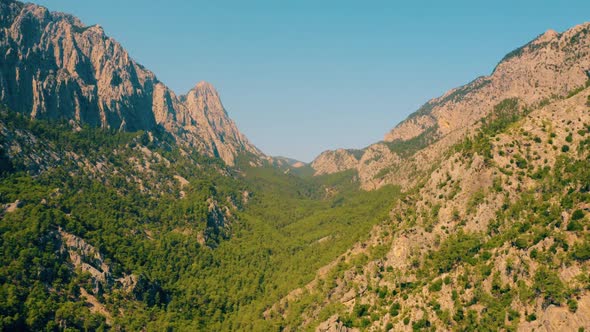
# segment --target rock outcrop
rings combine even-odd
[[[81,238],[67,232],[66,232],[60,228],[59,232],[65,248],[74,267],[79,269],[83,272],[89,273],[95,284],[95,292],[97,294],[100,282],[106,285],[113,283],[110,267],[106,264],[103,256],[96,248],[89,244]]]
[[[286,157],[280,156],[273,156],[272,159],[273,165],[277,166],[278,167],[287,167],[298,168],[305,167],[307,164],[298,160]]]
[[[184,96],[177,96],[151,72],[133,60],[124,48],[116,41],[106,35],[100,26],[85,26],[79,19],[67,14],[52,12],[40,6],[12,1],[1,1],[0,6],[0,102],[12,109],[34,118],[72,120],[78,123],[118,130],[153,130],[160,126],[177,138],[180,143],[194,146],[204,154],[221,158],[228,164],[232,165],[237,154],[244,152],[262,156],[261,152],[242,135],[223,107],[218,94],[210,84],[202,82]]]
[[[343,171],[356,168],[359,162],[359,158],[353,152],[357,150],[351,150],[339,149],[334,151],[326,151],[319,155],[311,164],[312,167],[315,171],[315,175],[329,174]]]

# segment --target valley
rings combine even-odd
[[[383,140],[362,148],[325,151],[310,163],[264,154],[239,131],[212,85],[201,81],[185,95],[176,95],[98,26],[85,26],[78,18],[36,5],[7,0],[0,2],[0,308],[0,331],[334,331],[583,331],[590,328],[590,28],[589,22],[560,33],[550,30],[503,57],[492,72],[429,101],[385,135]]]

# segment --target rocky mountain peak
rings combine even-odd
[[[550,29],[538,37],[532,42],[536,44],[547,42],[552,40],[558,38],[560,34],[557,31]]]
[[[517,96],[528,104],[537,102],[549,95],[562,95],[568,91],[581,85],[587,80],[586,70],[590,68],[590,54],[586,51],[590,45],[590,22],[573,27],[562,34],[552,30],[548,30],[523,46],[516,49],[505,56],[490,75],[478,78],[466,85],[450,91],[440,97],[430,100],[420,109],[386,135],[385,140],[392,141],[397,139],[406,140],[417,136],[430,127],[438,126],[437,130],[444,134],[471,124],[480,119],[490,107],[489,102],[485,106],[480,104],[490,100],[496,102],[506,98]],[[464,115],[462,121],[454,121],[451,114]]]
[[[252,152],[258,156],[263,156],[239,131],[227,114],[214,87],[206,82],[199,82],[187,95],[178,97],[151,72],[135,61],[118,42],[107,36],[100,25],[86,26],[77,18],[68,14],[52,12],[41,6],[13,1],[1,1],[0,6],[0,102],[14,110],[35,118],[71,120],[99,127],[123,130],[151,130],[160,125],[177,138],[179,143],[195,147],[207,155],[219,157],[231,165],[236,155],[242,151]]]
[[[208,112],[218,112],[221,114],[227,115],[227,113],[221,102],[221,100],[217,91],[212,84],[205,81],[200,81],[202,82],[197,83],[193,89],[192,89],[185,95],[180,98],[190,109],[201,109]]]
[[[195,86],[189,93],[195,93],[199,95],[213,95],[217,96],[218,94],[216,90],[213,85],[206,81],[199,81]]]

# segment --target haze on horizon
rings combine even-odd
[[[269,1],[241,2],[169,1],[165,7],[161,2],[119,1],[82,2],[71,0],[34,0],[52,10],[67,12],[79,17],[86,25],[99,24],[125,47],[136,60],[151,70],[178,94],[183,94],[201,80],[209,81],[216,87],[229,114],[248,138],[267,154],[285,156],[308,162],[324,150],[338,148],[361,148],[382,139],[383,135],[426,101],[479,76],[489,74],[504,55],[549,29],[560,31],[589,20],[590,2],[581,0],[570,1],[567,5],[553,1],[498,1],[491,3],[476,3],[463,1],[396,3],[378,0],[369,5],[346,1],[279,3]]]

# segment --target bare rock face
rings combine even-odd
[[[89,244],[81,238],[64,231],[60,227],[59,232],[72,263],[75,267],[80,269],[84,272],[88,272],[96,282],[108,283],[112,282],[112,278],[109,266],[105,262],[103,255],[94,247]]]
[[[12,1],[1,1],[0,6],[0,101],[12,109],[28,115],[32,118],[73,120],[80,123],[118,130],[151,130],[161,125],[182,143],[194,146],[207,155],[219,157],[231,165],[239,152],[249,152],[259,156],[263,155],[239,131],[227,114],[214,88],[209,83],[201,82],[186,95],[178,97],[155,77],[153,73],[134,61],[120,44],[106,35],[100,26],[85,26],[76,18],[67,14],[50,12],[44,7]]]
[[[205,145],[207,150],[215,151],[215,155],[221,158],[230,164],[233,164],[233,159],[237,151],[243,150],[255,154],[260,155],[259,150],[249,143],[245,136],[240,133],[236,125],[229,117],[221,102],[218,94],[214,87],[206,82],[201,82],[186,94],[180,98],[187,113],[186,118],[190,123],[183,123],[183,129],[189,131],[195,131]]]
[[[550,99],[564,97],[571,91],[584,85],[590,76],[590,23],[585,23],[560,34],[551,29],[522,47],[511,52],[503,58],[491,75],[478,78],[466,85],[449,91],[442,96],[431,100],[385,135],[383,142],[376,143],[365,149],[355,166],[344,150],[324,152],[311,164],[319,175],[354,168],[358,170],[363,188],[372,189],[388,183],[408,185],[412,174],[429,167],[441,157],[441,153],[464,137],[476,125],[478,121],[490,113],[495,105],[508,98],[517,98],[526,107],[533,108],[543,104]],[[387,148],[392,144],[411,141],[417,141],[426,138],[431,141],[423,145],[409,156],[401,156],[397,150]]]
[[[326,151],[321,154],[313,161],[311,165],[315,172],[314,174],[317,175],[329,174],[343,171],[356,168],[359,160],[357,158],[350,150],[340,149],[333,151]]]
[[[341,321],[340,322],[337,315],[334,315],[327,320],[319,324],[317,328],[316,327],[316,332],[349,332],[358,331],[358,329],[354,328],[350,328],[346,327]]]

